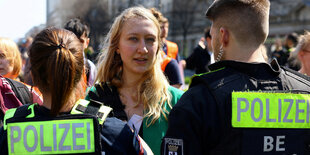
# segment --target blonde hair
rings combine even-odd
[[[122,78],[122,61],[120,55],[116,53],[119,43],[121,33],[125,22],[131,19],[136,18],[152,20],[158,31],[157,36],[158,48],[156,52],[156,56],[153,67],[148,71],[144,73],[142,81],[143,81],[138,87],[138,103],[142,102],[144,107],[144,117],[150,118],[151,120],[150,124],[146,123],[149,125],[155,123],[155,121],[159,119],[162,113],[166,120],[168,112],[166,108],[165,110],[164,104],[167,100],[170,109],[171,107],[170,103],[171,95],[168,90],[169,83],[161,70],[160,64],[161,62],[161,58],[159,50],[161,46],[160,33],[160,28],[159,24],[157,20],[152,14],[149,10],[142,7],[133,7],[125,10],[117,17],[112,25],[110,30],[106,37],[104,49],[99,58],[98,64],[98,73],[95,81],[108,83],[117,87],[118,88],[122,87],[123,82],[121,76]]]
[[[22,66],[22,61],[21,57],[20,52],[16,43],[12,40],[8,38],[4,38],[0,37],[0,49],[4,54],[7,60],[8,59],[10,63],[13,67],[13,70],[11,74],[14,77],[8,77],[15,79],[20,73]]]
[[[293,52],[290,53],[289,60],[293,62],[291,63],[296,66],[301,67],[301,63],[297,55],[298,55],[299,52],[306,49],[310,44],[310,33],[309,31],[305,31],[304,34],[299,36],[298,40],[298,44]]]

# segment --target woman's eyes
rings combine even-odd
[[[151,37],[147,38],[144,40],[149,43],[152,43],[156,41],[155,38]],[[129,40],[133,41],[137,41],[140,39],[137,37],[129,37]]]
[[[155,42],[155,38],[147,38],[146,40],[149,42]]]
[[[130,37],[129,40],[136,41],[139,39],[136,37]]]

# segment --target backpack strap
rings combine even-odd
[[[104,106],[103,103],[97,101],[91,100],[89,101],[81,99],[79,100],[78,100],[73,108],[72,107],[71,114],[89,114],[97,117],[99,122],[99,124],[103,124],[103,123],[108,115],[112,110],[113,109],[107,106]]]
[[[10,84],[16,96],[23,105],[32,103],[31,100],[31,94],[28,88],[23,84],[14,80],[7,78],[5,78]]]

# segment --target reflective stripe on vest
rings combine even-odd
[[[5,131],[7,129],[6,120],[10,119],[10,118],[14,117],[15,113],[15,111],[18,109],[16,108],[11,108],[13,109],[8,109],[10,110],[6,111],[4,118],[4,121],[3,126]],[[34,107],[37,103],[33,104],[32,104],[28,106],[28,109],[32,110],[31,111],[31,113],[25,117],[28,118],[33,118],[35,116],[34,111]]]
[[[309,117],[310,119],[310,104],[309,102],[310,98],[309,94],[278,93],[255,92],[232,92],[232,127],[257,128],[310,128]]]
[[[101,105],[98,111],[99,112],[103,115],[100,116],[95,114],[92,115],[94,115],[98,118],[99,124],[103,124],[108,115],[112,110],[113,109],[107,106]],[[82,99],[78,100],[74,106],[71,111],[71,114],[82,114],[84,113],[78,110],[77,109],[77,108],[79,105],[84,107],[86,108],[90,102],[91,101],[83,100],[85,99]]]
[[[77,153],[90,153],[95,152],[95,145],[94,128],[93,119],[86,118],[84,119],[68,119],[62,120],[40,121],[24,122],[12,123],[8,123],[7,128],[7,134],[9,154],[54,154]]]
[[[168,57],[175,59],[177,59],[178,49],[178,47],[176,43],[166,40],[167,54]]]
[[[7,125],[6,120],[7,120],[13,117],[15,113],[15,112],[17,109],[18,108],[14,108],[7,110],[4,117],[4,120],[3,127],[5,131],[7,128],[7,126],[6,123]]]

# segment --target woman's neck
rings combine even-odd
[[[127,72],[123,72],[122,79],[123,80],[123,84],[121,88],[130,89],[136,89],[141,82],[142,76],[143,75],[135,74],[131,74]]]
[[[128,119],[129,119],[135,114],[140,115],[138,116],[143,116],[143,104],[139,104],[138,93],[138,85],[140,85],[142,81],[142,75],[139,75],[135,74],[136,75],[131,74],[127,74],[124,72],[122,77],[123,79],[123,85],[118,89],[120,97],[120,99],[123,105],[125,105],[125,109],[124,110],[127,115]]]

